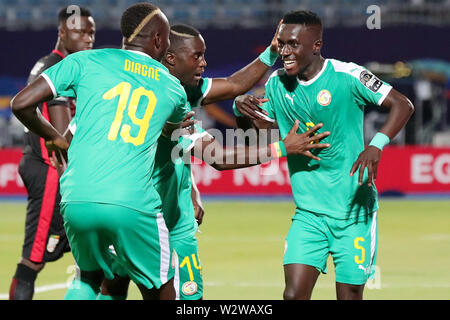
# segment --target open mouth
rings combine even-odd
[[[283,60],[283,64],[285,69],[288,70],[293,69],[296,65],[296,61],[294,60]]]
[[[195,73],[194,76],[195,81],[196,80],[200,80],[202,77],[203,71],[201,72]]]

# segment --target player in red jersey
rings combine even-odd
[[[31,132],[26,132],[22,158],[19,167],[19,172],[28,193],[25,233],[21,259],[18,264],[10,287],[9,300],[32,300],[34,292],[34,284],[38,274],[43,268],[46,262],[58,260],[66,252],[70,251],[63,225],[63,219],[60,213],[59,177],[55,168],[50,162],[44,139]],[[50,54],[38,60],[31,71],[28,80],[28,84],[36,79],[42,72],[63,59],[69,54],[84,50],[92,49],[95,38],[95,22],[89,10],[79,7],[70,6],[60,10],[58,17],[58,37],[56,45]],[[67,97],[59,97],[53,100],[38,105],[39,111],[61,134],[66,129],[75,109],[74,102]]]

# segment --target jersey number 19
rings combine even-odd
[[[122,82],[103,94],[103,99],[110,100],[119,95],[119,99],[116,114],[109,131],[108,139],[112,141],[116,140],[120,129],[120,135],[125,143],[131,143],[136,146],[143,144],[145,139],[146,134],[149,128],[149,123],[154,111],[157,101],[157,99],[153,91],[141,87],[131,91],[131,84],[126,82]],[[122,124],[123,117],[125,109],[127,109],[127,104],[128,104],[128,115],[134,125],[138,125],[140,129],[136,137],[130,136],[131,126],[127,124]],[[143,118],[137,118],[136,114],[138,105],[142,96],[148,97],[148,103]],[[131,98],[129,104],[127,103],[131,94]]]

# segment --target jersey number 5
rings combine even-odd
[[[122,82],[103,94],[103,99],[108,100],[114,99],[115,97],[119,95],[119,99],[116,114],[109,131],[108,139],[112,141],[116,140],[120,129],[120,135],[126,143],[131,143],[136,146],[143,144],[145,139],[146,134],[149,128],[149,123],[154,111],[157,101],[157,99],[153,91],[141,87],[136,89],[131,92],[131,84],[126,82]],[[131,129],[131,126],[127,124],[122,124],[124,112],[127,107],[128,103],[128,115],[134,125],[138,125],[140,129],[136,137],[132,137],[130,133]],[[143,118],[137,118],[136,114],[138,105],[142,96],[148,97],[148,103]],[[129,103],[128,102],[131,93],[131,98]]]

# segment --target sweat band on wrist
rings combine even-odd
[[[388,144],[390,142],[390,138],[386,135],[378,131],[369,144],[369,146],[374,146],[380,149],[381,150],[383,150],[384,146]]]
[[[271,51],[270,46],[266,48],[264,52],[262,52],[259,56],[260,61],[267,65],[267,66],[272,67],[275,63],[278,58],[278,53]]]
[[[236,106],[235,101],[233,101],[233,107],[232,105],[234,115],[237,117],[243,117],[244,115],[238,110]]]
[[[269,145],[271,150],[271,153],[272,157],[276,158],[280,158],[286,156],[287,154],[283,141],[279,141]]]

